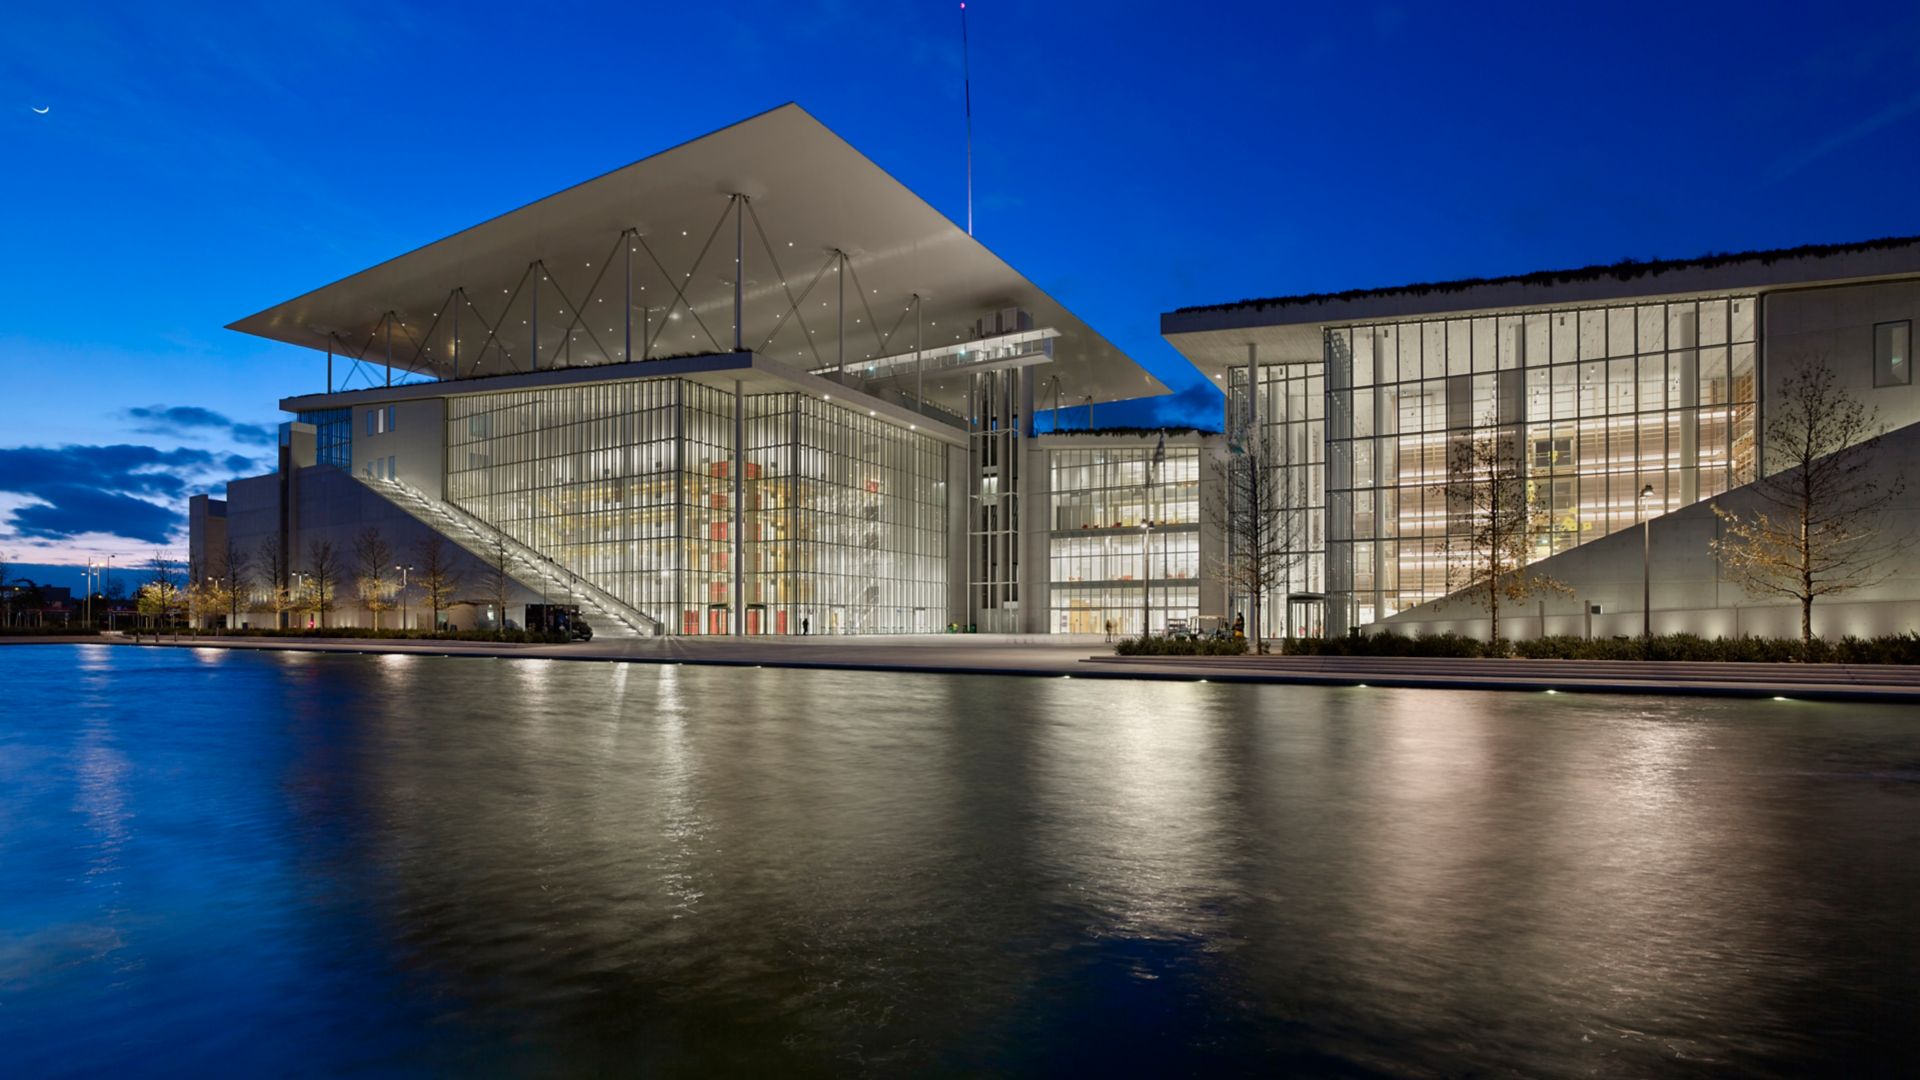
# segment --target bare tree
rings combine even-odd
[[[177,563],[162,553],[157,551],[148,561],[149,578],[136,595],[136,608],[139,613],[149,617],[157,630],[163,626],[171,624],[185,609],[187,599],[178,580]]]
[[[275,629],[285,629],[285,613],[294,608],[294,599],[289,589],[288,569],[279,536],[273,536],[262,540],[256,549],[255,558],[259,565],[259,580],[263,587],[259,595],[261,610],[271,612],[275,617]]]
[[[249,579],[251,555],[240,548],[229,538],[220,554],[219,578],[225,591],[227,622],[227,630],[237,629],[239,623],[239,612],[246,604],[251,585]]]
[[[355,581],[358,594],[362,604],[371,616],[372,625],[375,630],[380,629],[380,614],[395,607],[392,577],[394,563],[392,549],[378,529],[370,527],[359,534],[354,540]]]
[[[1447,587],[1451,595],[1485,607],[1490,617],[1489,641],[1496,650],[1500,648],[1499,615],[1502,601],[1519,602],[1544,593],[1572,594],[1568,586],[1528,568],[1539,538],[1553,531],[1553,521],[1527,478],[1517,429],[1504,427],[1456,439],[1450,447],[1447,480],[1436,488],[1444,497],[1448,520],[1446,539]]]
[[[0,626],[12,626],[12,591],[7,587],[10,571],[10,554],[0,550]]]
[[[496,629],[504,630],[506,626],[506,612],[513,585],[510,569],[511,554],[504,538],[494,534],[489,539],[487,550],[487,564],[480,583],[483,598],[491,605],[496,615]]]
[[[309,543],[307,558],[308,593],[306,600],[308,608],[316,614],[320,628],[327,628],[327,614],[332,610],[341,572],[340,557],[330,541],[315,539]]]
[[[1225,555],[1214,557],[1216,574],[1236,592],[1249,598],[1249,634],[1256,653],[1266,653],[1262,618],[1266,599],[1275,589],[1286,590],[1295,571],[1308,557],[1307,519],[1301,471],[1276,454],[1269,443],[1262,439],[1252,447],[1234,442],[1226,459],[1215,459],[1211,465],[1219,482],[1217,496],[1208,502],[1206,511],[1211,523],[1226,537]]]
[[[418,576],[415,580],[432,611],[432,629],[438,632],[441,612],[452,604],[461,584],[454,553],[442,536],[436,532],[429,532],[417,545]]]
[[[1778,466],[1751,486],[1759,505],[1747,513],[1728,510],[1715,501],[1712,508],[1724,527],[1724,535],[1712,543],[1717,556],[1743,589],[1754,595],[1788,597],[1799,603],[1801,643],[1811,647],[1813,606],[1817,599],[1868,587],[1884,581],[1896,568],[1893,557],[1908,546],[1906,539],[1887,527],[1883,514],[1904,491],[1904,475],[1886,476],[1888,462],[1874,454],[1882,431],[1876,410],[1865,407],[1837,383],[1824,357],[1815,357],[1783,381],[1764,428],[1767,466]]]

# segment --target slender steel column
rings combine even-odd
[[[845,256],[843,251],[836,250],[835,254],[837,259],[836,274],[838,281],[837,350],[837,359],[836,372],[838,381],[845,386],[845,333],[844,326],[845,304],[845,286],[847,275],[845,271]]]
[[[327,345],[327,360],[326,365],[327,393],[331,394],[333,390],[333,380],[334,334],[329,333]]]
[[[744,636],[746,632],[746,610],[744,586],[745,567],[744,560],[744,399],[742,382],[735,379],[733,404],[734,418],[733,475],[733,526],[731,530],[733,553],[733,582],[732,599],[734,630],[735,636]]]
[[[623,361],[632,362],[631,348],[632,342],[632,260],[633,246],[631,240],[626,239],[628,233],[622,232],[625,264],[624,341]]]
[[[452,366],[452,379],[457,380],[459,376],[459,349],[460,343],[459,320],[461,307],[465,302],[464,289],[456,289],[456,303],[454,308]]]
[[[1261,489],[1257,477],[1257,470],[1264,467],[1263,455],[1259,451],[1261,433],[1258,405],[1259,392],[1257,356],[1257,344],[1249,342],[1247,348],[1248,387],[1247,432],[1243,437],[1247,448],[1248,468],[1256,470],[1256,478],[1250,482],[1248,490],[1251,497],[1257,499]],[[1248,601],[1252,609],[1249,620],[1249,636],[1258,641],[1262,633],[1261,627],[1254,624],[1264,619],[1263,597],[1251,597]],[[1262,512],[1256,503],[1249,503],[1245,516],[1249,528],[1257,528],[1256,520]],[[1287,621],[1286,631],[1291,635],[1291,605],[1289,604],[1285,617]]]
[[[386,353],[386,369],[385,380],[388,387],[392,386],[392,333],[394,314],[389,311],[387,321],[385,337],[386,341],[385,349]]]
[[[743,350],[743,321],[744,223],[745,195],[734,194],[736,225],[736,246],[734,296],[734,332],[733,351],[737,353]]]
[[[687,382],[675,379],[674,408],[674,551],[672,557],[674,618],[679,629],[669,631],[684,634],[686,606],[685,585],[691,570],[691,545],[686,526],[686,488],[687,466],[685,416]]]
[[[531,356],[532,370],[538,371],[539,349],[538,321],[539,307],[539,283],[544,274],[544,265],[537,259],[533,265],[533,280],[531,326],[532,343]]]
[[[922,299],[916,292],[913,297],[916,325],[915,349],[916,355],[916,387],[915,396],[917,405],[924,403],[924,361],[921,308]]]

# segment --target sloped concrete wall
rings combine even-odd
[[[1649,526],[1653,634],[1688,632],[1710,637],[1757,636],[1798,637],[1798,604],[1749,595],[1722,570],[1710,544],[1724,532],[1708,501],[1654,519]],[[1636,527],[1558,554],[1535,565],[1536,570],[1573,588],[1574,596],[1550,595],[1501,607],[1501,636],[1514,640],[1549,633],[1597,636],[1637,636],[1642,629],[1643,535]],[[1881,584],[1814,604],[1814,631],[1824,637],[1920,631],[1920,547],[1908,548]],[[1882,521],[1889,533],[1920,540],[1920,424],[1911,424],[1885,436],[1875,452],[1889,478],[1904,471],[1908,488]],[[1483,606],[1457,595],[1402,612],[1364,628],[1368,632],[1411,634],[1451,632],[1486,638],[1490,621]],[[1751,484],[1720,497],[1718,503],[1737,514],[1752,510],[1759,502]],[[1599,605],[1601,614],[1588,616],[1586,605]]]

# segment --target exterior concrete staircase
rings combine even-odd
[[[598,638],[656,637],[662,633],[660,623],[544,555],[447,501],[436,499],[401,481],[361,477],[361,481],[484,563],[493,564],[497,547],[505,547],[508,574],[529,591],[577,605]]]

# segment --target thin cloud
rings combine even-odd
[[[1778,184],[1823,157],[1920,111],[1920,93],[1895,104],[1833,135],[1775,163],[1766,175],[1767,183]]]

